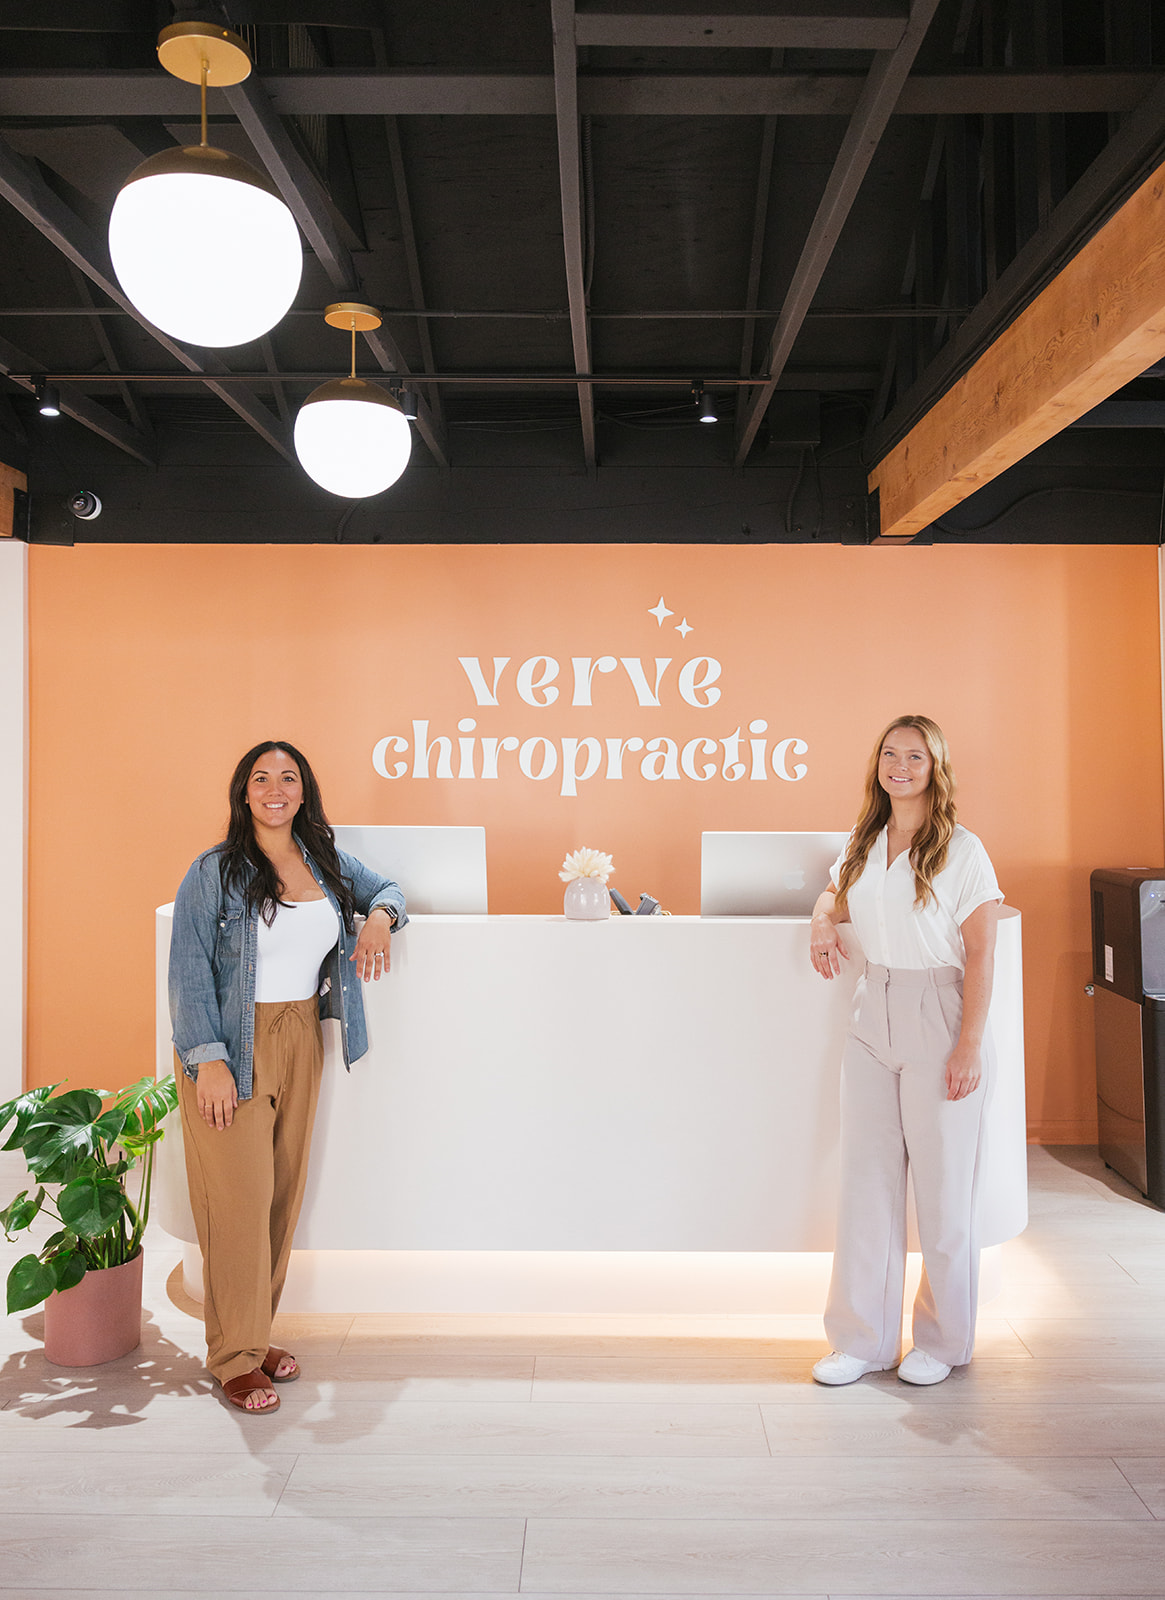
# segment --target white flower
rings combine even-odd
[[[611,856],[587,847],[583,847],[566,856],[559,874],[561,880],[569,882],[579,878],[597,878],[605,883],[614,870]]]

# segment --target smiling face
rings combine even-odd
[[[929,787],[933,768],[933,762],[923,736],[917,729],[906,726],[898,726],[891,729],[882,743],[878,767],[878,781],[883,790],[894,799],[918,799],[925,795]]]
[[[303,785],[298,765],[284,750],[276,749],[260,756],[253,766],[246,786],[246,801],[256,827],[262,829],[289,829],[303,801]]]

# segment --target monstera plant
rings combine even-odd
[[[12,1121],[14,1126],[3,1150],[21,1150],[38,1188],[21,1192],[0,1214],[0,1225],[9,1239],[27,1229],[43,1211],[61,1224],[34,1254],[26,1255],[15,1263],[7,1279],[7,1308],[10,1313],[32,1308],[54,1292],[74,1287],[91,1271],[124,1265],[138,1255],[149,1214],[155,1146],[163,1136],[162,1120],[177,1107],[177,1094],[173,1075],[161,1080],[146,1077],[114,1094],[84,1088],[53,1094],[60,1084],[35,1089],[0,1106],[0,1136]],[[126,1177],[141,1165],[134,1199],[127,1191]]]

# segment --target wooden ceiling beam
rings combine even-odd
[[[26,475],[0,460],[0,538],[11,538],[14,533],[14,491],[27,492],[27,480]]]
[[[897,444],[871,469],[869,487],[878,493],[882,539],[909,539],[1165,356],[1165,167],[1163,163]]]

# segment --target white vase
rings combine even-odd
[[[564,914],[569,920],[607,920],[610,915],[610,899],[605,880],[593,877],[580,877],[572,880],[567,884],[564,896]]]

